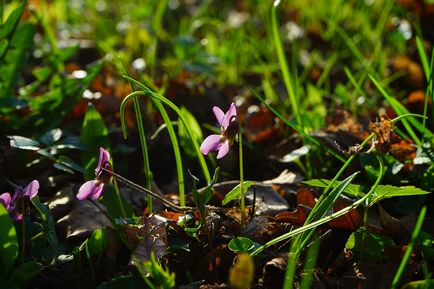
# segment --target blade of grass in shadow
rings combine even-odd
[[[304,273],[301,278],[300,285],[300,289],[310,289],[313,278],[314,272],[314,268],[316,264],[318,254],[320,246],[320,238],[316,237],[309,248],[306,255],[306,260],[303,272]]]
[[[318,147],[324,148],[326,151],[342,162],[345,162],[345,159],[337,153],[331,149],[326,146],[322,145],[318,140],[304,132],[298,125],[294,124],[289,121],[284,117],[276,110],[269,104],[257,93],[253,90],[252,91],[252,92],[264,105],[288,126],[293,129],[302,136],[302,137]]]
[[[420,35],[416,35],[416,42],[419,55],[427,82],[428,83],[426,92],[425,96],[424,105],[423,115],[426,116],[428,111],[428,102],[430,95],[432,98],[433,92],[433,68],[434,52],[434,48],[431,57],[431,62],[428,61],[428,56],[424,48],[422,39],[421,39]],[[426,119],[423,119],[422,124],[423,128],[426,129]],[[434,109],[433,112],[432,117],[434,117]],[[423,140],[425,136],[425,134],[424,133],[423,136]]]
[[[169,136],[171,140],[174,153],[177,173],[178,179],[178,186],[180,198],[180,202],[181,206],[185,206],[185,186],[183,170],[181,155],[178,140],[176,134],[169,116],[168,116],[167,112],[159,100],[153,99],[152,100],[159,111],[166,125]],[[125,109],[126,105],[131,98],[136,99],[140,95],[144,95],[141,93],[136,93],[141,91],[136,91],[125,97],[121,104],[120,109],[122,128],[125,137],[126,130],[125,126],[124,117]],[[144,86],[142,87],[140,86],[141,89],[146,90],[145,93],[152,93],[151,90]],[[128,81],[133,82],[130,77],[126,77]],[[150,212],[152,208],[150,205],[149,210]],[[137,84],[136,82],[133,83]],[[129,96],[134,95],[131,97]]]
[[[310,229],[301,234],[297,235],[292,242],[289,254],[290,258],[289,259],[283,288],[288,289],[292,289],[298,260],[302,251],[305,247],[314,233],[314,229]],[[346,182],[336,191],[337,187],[328,194],[326,189],[312,210],[307,219],[304,226],[318,218],[322,218],[332,206],[342,192],[352,181],[358,172],[357,172],[352,175],[340,183]],[[380,158],[378,158],[380,165],[380,173],[374,185],[368,193],[367,195],[371,196],[383,176],[383,166]],[[369,199],[365,196],[355,203],[359,203],[363,198],[365,201]],[[320,199],[324,197],[322,202]]]
[[[430,76],[430,65],[429,63],[427,54],[424,48],[422,40],[418,34],[416,37],[416,43],[418,51],[422,66],[425,76],[426,80],[429,80]]]
[[[403,124],[410,136],[416,144],[421,145],[421,142],[411,127],[409,123],[410,123],[420,132],[431,138],[434,137],[433,133],[425,128],[419,121],[414,118],[410,117],[408,120],[404,119],[402,121]],[[409,114],[408,110],[398,101],[387,93],[379,83],[372,75],[368,75],[371,80],[374,84],[378,90],[389,103],[398,115],[399,116],[406,115],[404,114]]]
[[[272,33],[274,44],[276,51],[283,79],[289,98],[291,105],[292,111],[298,125],[303,129],[302,119],[299,112],[298,107],[296,96],[293,85],[290,71],[288,67],[288,63],[285,54],[279,32],[279,27],[277,17],[277,9],[280,4],[281,0],[276,0],[273,4],[271,16],[272,27]]]
[[[422,225],[425,218],[426,211],[426,207],[423,207],[421,210],[415,226],[412,233],[411,240],[405,252],[397,271],[392,282],[391,289],[399,288],[398,287],[398,283],[401,278],[407,264],[409,260],[415,244],[421,230]]]
[[[133,98],[134,109],[136,117],[137,124],[141,146],[142,156],[144,165],[145,175],[145,186],[148,190],[152,190],[152,172],[150,168],[150,164],[147,145],[145,130],[144,129],[142,116],[140,106],[139,100],[138,96]],[[123,133],[124,138],[128,137],[127,136],[125,121],[124,108],[121,111],[120,117]],[[148,206],[150,213],[152,210],[152,197],[148,196]],[[134,91],[134,85],[129,81],[130,86],[132,91]],[[125,66],[124,66],[124,71],[127,75],[129,74]]]
[[[157,100],[168,106],[175,111],[175,112],[184,125],[186,129],[191,141],[195,151],[201,168],[204,176],[207,182],[211,181],[211,177],[207,166],[204,157],[200,151],[199,146],[197,142],[193,132],[190,126],[184,117],[181,110],[172,102],[163,96],[159,94],[155,93],[151,91],[145,86],[138,81],[128,76],[124,76],[127,80],[131,81],[144,91],[138,91],[134,92],[126,97],[130,98],[136,95],[140,95],[150,97],[153,101]]]

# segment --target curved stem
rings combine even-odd
[[[242,137],[241,128],[239,124],[238,143],[239,141],[239,163],[240,183],[240,199],[241,219],[241,233],[244,228],[246,222],[245,217],[245,204],[244,189],[243,182],[244,184],[243,165],[243,152]]]

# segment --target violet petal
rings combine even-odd
[[[219,150],[217,155],[217,159],[219,159],[223,157],[229,152],[230,146],[229,142],[228,141],[224,141],[226,142],[223,142]]]
[[[2,203],[6,209],[7,210],[9,209],[11,202],[11,197],[10,193],[7,192],[0,195],[0,203]]]
[[[106,150],[104,148],[100,147],[100,151],[98,165],[95,171],[97,173],[99,172],[104,164],[110,160],[110,153]]]
[[[218,122],[221,127],[224,127],[223,123],[224,117],[225,119],[225,115],[224,113],[219,107],[215,106],[214,105],[213,110],[214,114]]]
[[[200,152],[201,150],[202,154],[207,155],[210,151],[214,151],[219,150],[222,144],[220,141],[221,137],[222,136],[215,134],[211,134],[213,135],[208,136],[203,142],[200,147]]]
[[[93,195],[92,195],[89,197],[93,200],[95,200],[99,199],[99,198],[102,194],[104,186],[104,183],[101,183],[99,186],[95,187],[94,192],[93,190]]]
[[[95,194],[101,194],[100,190],[99,192],[101,186],[99,181],[95,180],[91,180],[86,182],[81,186],[77,195],[76,196],[78,200],[84,200],[90,197],[93,198]]]
[[[237,114],[236,111],[236,107],[234,103],[232,102],[229,109],[224,116],[223,120],[222,121],[222,125],[220,126],[223,126],[225,130],[226,130],[229,125],[229,123],[232,117],[235,116],[236,118]]]
[[[34,180],[28,184],[23,190],[23,196],[26,196],[30,198],[30,199],[37,195],[38,191],[40,186],[38,181],[36,180]]]

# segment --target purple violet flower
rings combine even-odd
[[[77,195],[77,199],[82,200],[89,198],[93,200],[97,200],[101,195],[103,191],[104,185],[108,184],[111,179],[111,175],[104,171],[103,168],[107,170],[113,170],[109,162],[110,158],[110,153],[101,147],[100,150],[98,165],[95,171],[96,177],[94,180],[88,181],[81,186]]]
[[[219,107],[215,106],[213,107],[213,111],[221,129],[221,134],[213,134],[207,137],[203,142],[200,147],[201,152],[206,155],[211,151],[218,151],[217,159],[224,157],[229,151],[230,147],[234,142],[238,132],[238,122],[236,108],[234,103],[231,103],[229,110],[225,114]]]
[[[11,202],[11,197],[10,193],[7,192],[0,195],[0,203],[4,206],[6,210],[9,210]]]
[[[22,220],[23,216],[27,209],[28,204],[27,203],[28,201],[37,195],[39,188],[39,182],[36,180],[31,181],[25,188],[19,187],[15,191],[13,197],[8,193],[4,193],[0,195],[0,201],[11,215],[11,216],[14,221],[18,221]]]

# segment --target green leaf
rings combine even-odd
[[[101,256],[105,249],[107,244],[107,233],[106,229],[99,228],[92,233],[91,237],[88,238],[86,246],[88,247],[88,251],[92,254],[94,255]]]
[[[222,204],[223,206],[230,202],[230,201],[239,199],[241,195],[240,184],[236,185],[231,191],[226,194],[222,202]],[[244,181],[243,184],[244,194],[248,189],[248,188],[254,184],[254,182],[252,181]]]
[[[20,79],[22,79],[18,75],[22,67],[25,63],[29,50],[32,46],[35,32],[35,26],[28,22],[18,27],[12,38],[8,49],[4,56],[2,64],[0,67],[0,97],[7,97],[13,95],[12,90],[13,85]]]
[[[29,138],[24,137],[20,136],[8,136],[8,137],[10,140],[10,146],[13,147],[25,150],[39,150],[40,148],[40,143]]]
[[[395,246],[392,238],[385,236],[379,235],[365,230],[359,229],[351,234],[346,243],[345,247],[353,252],[358,258],[362,258],[367,261],[381,261],[384,257],[384,252],[387,247],[391,247]]]
[[[18,255],[18,241],[15,228],[10,217],[8,212],[3,205],[0,205],[0,250],[0,277],[7,277],[9,272],[11,268],[14,264]]]
[[[88,110],[84,118],[82,129],[81,140],[82,143],[87,149],[81,152],[82,164],[86,171],[85,176],[85,180],[90,180],[95,178],[95,169],[97,166],[99,155],[99,148],[103,147],[108,150],[109,144],[108,135],[108,131],[102,118],[99,112],[95,108],[92,104],[89,104]]]
[[[84,174],[85,172],[85,170],[79,165],[73,161],[69,158],[65,156],[60,156],[56,161],[56,162],[53,166],[61,170],[66,171],[71,173],[78,172]]]
[[[250,253],[252,252],[260,246],[259,244],[245,237],[237,237],[235,238],[234,238],[229,242],[228,247],[229,249],[236,253]]]
[[[193,182],[193,186],[192,190],[193,198],[198,208],[200,213],[201,213],[202,221],[204,221],[206,217],[206,213],[205,206],[212,197],[214,195],[214,191],[212,187],[217,181],[218,178],[219,168],[217,167],[214,173],[213,179],[208,183],[207,187],[205,187],[200,193],[197,189],[197,184],[200,180],[194,176],[191,172],[189,172],[191,177],[192,177]]]
[[[44,233],[50,245],[54,251],[56,256],[59,251],[59,245],[57,237],[55,230],[55,225],[53,217],[47,205],[41,203],[38,196],[36,196],[31,199],[31,201],[39,213],[42,220],[43,225]]]
[[[6,37],[14,30],[18,23],[20,19],[26,5],[27,5],[27,1],[23,1],[23,3],[13,11],[12,12],[9,16],[5,22],[5,23],[0,26],[0,39],[2,39]]]
[[[41,142],[42,143],[46,145],[51,145],[57,141],[62,137],[62,130],[58,128],[57,128],[44,133],[40,140]]]
[[[0,59],[1,59],[7,50],[7,49],[9,45],[9,41],[7,39],[3,39],[1,40],[0,41]]]
[[[39,67],[34,69],[32,73],[33,73],[34,77],[35,76],[38,81],[42,82],[48,79],[51,75],[53,71],[51,67],[47,66],[44,67]]]
[[[179,142],[184,151],[189,157],[194,158],[196,155],[194,148],[191,145],[191,141],[190,136],[185,126],[180,119],[178,122],[178,128]],[[182,106],[180,110],[183,116],[187,122],[190,126],[193,137],[196,139],[197,143],[201,143],[203,139],[203,136],[201,128],[199,124],[195,118],[186,108]]]
[[[12,273],[11,279],[22,288],[23,288],[37,275],[42,271],[42,264],[32,260],[22,264]]]
[[[390,185],[378,185],[372,195],[370,202],[372,204],[381,200],[394,197],[411,196],[419,195],[423,195],[431,193],[431,192],[423,190],[413,186],[406,186],[398,187]],[[344,193],[352,197],[357,197],[359,198],[364,196],[365,192],[370,189],[361,185],[350,184],[344,189]],[[305,184],[318,187],[327,187],[331,180],[321,179],[313,179],[305,182]],[[340,181],[337,181],[333,184],[333,188],[337,187],[340,183]]]

